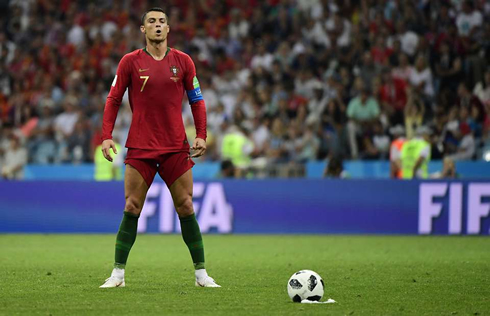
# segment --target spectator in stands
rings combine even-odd
[[[392,49],[387,47],[386,44],[386,39],[382,37],[378,37],[375,41],[375,46],[374,44],[371,50],[371,55],[374,63],[379,67],[387,66],[389,61],[389,59],[392,53]]]
[[[253,123],[253,127],[251,135],[252,139],[254,143],[254,149],[253,156],[256,157],[264,156],[268,140],[270,136],[270,119],[267,117],[258,118],[260,117],[255,117]]]
[[[408,95],[407,102],[404,112],[405,121],[404,122],[406,133],[407,140],[408,139],[414,138],[414,134],[418,127],[422,126],[424,122],[425,106],[422,99],[417,91],[414,91],[413,88],[408,88],[406,91]]]
[[[369,86],[372,80],[377,74],[377,70],[375,65],[373,61],[372,54],[368,51],[366,51],[363,55],[362,60],[362,64],[360,68],[360,75],[363,80],[363,85],[367,87],[368,86]]]
[[[320,82],[316,82],[313,88],[313,96],[308,103],[307,107],[308,109],[309,115],[306,122],[313,123],[319,123],[321,116],[325,109],[329,100],[329,99],[324,93],[324,88]]]
[[[320,144],[320,140],[317,135],[314,131],[314,127],[312,125],[308,125],[298,143],[298,146],[296,150],[298,152],[297,161],[303,163],[316,160],[318,156],[319,148]]]
[[[267,51],[265,45],[260,41],[256,43],[256,48],[257,52],[253,57],[251,61],[251,68],[254,69],[261,67],[265,70],[269,71],[272,67],[272,62],[273,64],[274,59],[273,55],[268,52]]]
[[[458,95],[456,106],[459,108],[466,107],[470,112],[474,107],[478,109],[479,115],[477,119],[478,122],[482,122],[484,119],[484,112],[485,114],[484,106],[476,95],[473,94],[466,83],[462,82],[458,87],[457,91]]]
[[[220,167],[220,177],[223,178],[234,178],[235,176],[235,168],[232,162],[232,161],[227,159],[222,161]]]
[[[476,150],[476,146],[474,137],[470,127],[467,123],[461,123],[459,129],[458,138],[459,140],[456,153],[455,153],[447,157],[453,160],[468,160],[473,159]]]
[[[447,90],[452,91],[456,91],[458,85],[460,81],[464,78],[463,75],[461,57],[454,53],[451,49],[448,42],[446,41],[441,44],[440,49],[439,57],[436,64],[435,68],[438,79],[439,91]]]
[[[91,161],[89,156],[90,152],[90,134],[86,127],[87,125],[87,121],[80,119],[75,125],[73,133],[68,137],[67,142],[68,151],[69,159],[74,163],[79,163]]]
[[[337,11],[332,11],[329,18],[325,22],[325,28],[328,34],[334,39],[336,39],[336,46],[341,48],[348,47],[351,42],[351,29],[352,27],[350,22],[346,18],[341,15],[341,12]]]
[[[15,43],[9,40],[6,35],[4,31],[0,31],[0,59],[2,62],[2,64],[9,64],[13,61],[15,52],[16,51],[16,47]]]
[[[483,17],[480,11],[475,10],[473,1],[469,0],[465,0],[462,4],[462,11],[458,13],[456,19],[456,23],[458,30],[459,35],[465,37],[469,37],[473,35],[483,23]]]
[[[403,19],[399,19],[396,23],[396,30],[397,38],[401,43],[402,51],[406,54],[411,58],[415,55],[419,39],[417,34],[411,30],[407,30]]]
[[[390,146],[390,139],[383,129],[382,123],[378,121],[374,122],[372,135],[365,136],[363,139],[363,147],[365,148],[363,158],[369,160],[385,160],[388,158]]]
[[[419,92],[426,102],[427,104],[431,101],[434,96],[433,78],[431,69],[428,67],[427,62],[424,56],[421,55],[416,58],[415,66],[411,68],[411,72],[409,78],[410,84],[414,86],[416,91]]]
[[[56,150],[56,142],[54,136],[54,131],[53,127],[54,121],[54,117],[52,113],[52,108],[49,106],[42,106],[41,113],[39,119],[28,140],[29,155],[31,158],[33,163],[38,164],[46,164],[54,162]]]
[[[254,142],[264,142],[252,154],[254,158],[276,157],[271,160],[288,163],[301,155],[300,146],[288,154],[281,145],[292,122],[305,117],[304,122],[298,125],[298,134],[305,135],[310,127],[319,142],[318,158],[322,159],[333,154],[345,154],[346,158],[364,157],[368,148],[352,145],[352,137],[343,136],[347,130],[345,105],[357,102],[363,87],[370,87],[379,108],[379,117],[384,131],[397,124],[405,124],[409,137],[422,123],[431,126],[434,132],[432,152],[434,159],[456,153],[460,139],[460,124],[467,123],[478,147],[487,140],[490,129],[490,98],[488,66],[490,62],[490,12],[485,1],[381,1],[360,5],[355,1],[253,1],[217,1],[212,11],[206,1],[191,1],[184,5],[177,0],[168,2],[169,22],[175,32],[169,37],[170,45],[191,55],[200,74],[202,92],[207,104],[210,135],[221,137],[223,127],[241,122],[259,128],[260,132],[253,131]],[[114,77],[116,68],[123,54],[144,46],[133,32],[140,21],[139,11],[151,5],[149,0],[121,1],[99,0],[97,5],[65,0],[58,13],[50,1],[10,1],[0,33],[0,124],[9,124],[26,134],[30,160],[37,163],[73,162],[76,157],[68,144],[70,137],[79,143],[86,132],[92,145],[82,160],[91,160],[96,145],[104,101]],[[217,146],[209,146],[206,159],[219,159],[221,140],[216,140]],[[86,117],[90,120],[78,135],[71,136],[79,119]],[[407,91],[407,105],[403,108],[402,81],[415,92]],[[353,133],[362,140],[373,135],[368,127],[365,132]],[[130,122],[125,119],[118,128],[122,135]],[[56,137],[56,144],[47,129],[50,120]],[[184,106],[184,120],[191,116],[188,106]],[[51,118],[44,116],[45,107],[51,108]],[[460,118],[462,108],[467,108],[464,120]],[[344,147],[351,148],[352,156],[344,152]],[[267,134],[275,141],[262,141]],[[322,96],[317,87],[319,82],[323,88]]]
[[[443,168],[441,177],[444,178],[449,179],[453,179],[458,178],[458,175],[456,171],[456,166],[454,160],[453,160],[450,158],[444,158],[443,163]]]
[[[347,124],[347,128],[350,148],[352,158],[357,159],[359,154],[357,138],[359,136],[363,136],[370,131],[371,124],[379,117],[380,111],[379,104],[374,98],[370,96],[371,90],[366,87],[361,91],[361,95],[351,100],[347,108],[347,116],[349,120]]]
[[[398,40],[394,40],[393,42],[393,46],[391,49],[392,51],[389,57],[389,65],[392,67],[396,67],[400,65],[400,57],[404,54],[401,48],[401,42]]]
[[[383,69],[381,80],[382,84],[380,88],[379,94],[381,106],[385,112],[389,115],[390,119],[390,123],[393,125],[401,124],[403,121],[403,113],[404,109],[407,103],[407,82],[402,79],[397,78],[392,75],[390,69]]]
[[[248,35],[249,31],[250,25],[246,18],[244,13],[237,8],[235,8],[230,12],[231,20],[228,25],[228,30],[230,38],[237,40],[244,38]]]
[[[284,124],[280,118],[275,118],[272,122],[270,138],[266,145],[266,156],[271,163],[276,163],[285,162],[287,159],[287,152],[285,146],[285,129]]]
[[[399,57],[399,64],[395,67],[393,68],[392,73],[393,77],[398,79],[403,80],[406,82],[409,82],[410,76],[412,70],[410,64],[408,56],[406,54],[402,53]]]
[[[308,24],[302,29],[302,34],[307,41],[312,45],[319,48],[325,49],[330,47],[331,43],[324,26],[320,23],[322,22],[311,19],[306,23]]]
[[[339,157],[335,157],[334,155],[328,162],[324,171],[324,177],[327,178],[347,178],[348,176],[343,167],[343,160]]]
[[[490,68],[488,68],[484,75],[484,76],[483,80],[477,83],[473,91],[473,94],[478,97],[481,103],[485,104],[490,102]]]
[[[2,178],[9,180],[22,180],[24,177],[24,168],[27,163],[28,158],[27,154],[27,150],[22,146],[21,141],[17,135],[13,134],[10,137],[10,145],[6,151],[4,157],[1,170],[1,174]]]

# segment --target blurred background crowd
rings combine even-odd
[[[208,151],[205,159],[215,162],[235,155],[237,150],[232,144],[240,144],[241,157],[233,161],[235,165],[297,163],[335,157],[346,159],[388,159],[391,141],[399,136],[414,137],[420,129],[430,139],[432,159],[482,159],[484,148],[490,144],[490,2],[482,0],[469,1],[457,0],[235,0],[158,1],[136,0],[75,1],[69,0],[0,0],[0,155],[4,161],[24,161],[36,164],[93,162],[95,149],[101,142],[101,122],[105,101],[119,61],[124,54],[144,46],[144,37],[139,30],[141,14],[150,7],[159,6],[167,10],[170,25],[169,46],[187,52],[195,62],[208,113]],[[125,97],[113,136],[123,145],[131,122],[131,113]],[[195,135],[190,107],[184,98],[183,117],[189,139]]]

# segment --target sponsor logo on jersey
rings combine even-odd
[[[178,67],[174,66],[170,66],[170,70],[172,74],[173,75],[169,78],[172,80],[175,82],[176,82],[180,79],[177,75],[179,74],[180,70]]]
[[[149,68],[143,69],[139,68],[138,71],[140,72],[144,72],[149,70]]]

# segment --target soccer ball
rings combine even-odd
[[[289,280],[287,286],[288,294],[291,299],[295,302],[300,302],[305,299],[312,301],[320,301],[324,293],[324,282],[320,276],[316,272],[309,270],[302,270],[293,274]]]

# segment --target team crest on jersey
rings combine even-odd
[[[175,82],[176,82],[180,79],[177,75],[179,74],[180,70],[178,67],[174,66],[170,66],[170,70],[172,74],[173,75],[169,78],[172,80]]]

